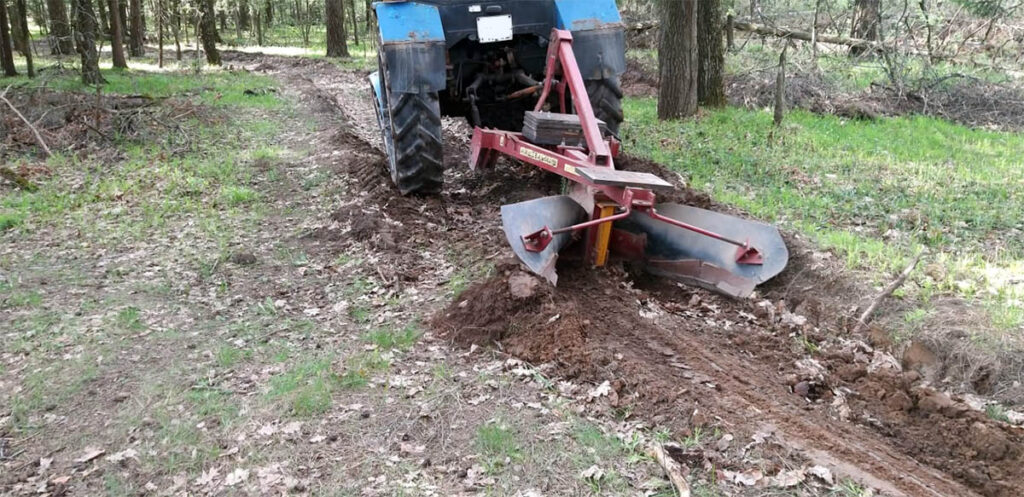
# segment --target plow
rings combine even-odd
[[[492,168],[503,155],[564,178],[563,194],[501,206],[502,227],[513,252],[526,267],[552,284],[557,284],[556,264],[560,256],[572,258],[599,269],[618,259],[641,264],[649,273],[738,298],[750,297],[756,287],[785,269],[789,251],[775,226],[691,206],[657,202],[657,194],[676,187],[652,173],[617,170],[614,163],[622,147],[616,135],[622,118],[618,77],[625,68],[621,24],[613,0],[504,1],[487,6],[456,0],[448,2],[388,2],[375,6],[381,27],[381,69],[370,77],[392,176],[402,193],[433,193],[440,188],[440,101],[449,115],[463,115],[474,125],[469,163],[473,170]],[[389,22],[407,23],[415,16],[422,32],[416,38],[436,37],[438,42],[411,50],[408,43],[388,42]],[[539,36],[542,25],[512,23],[513,16],[529,7],[546,7],[557,12],[549,31]],[[445,50],[442,76],[409,75],[402,58],[416,58],[422,66],[431,67],[431,50]],[[476,20],[476,35],[457,29],[464,11]],[[411,101],[421,111],[407,116]],[[582,42],[584,53],[576,53],[573,44]],[[468,75],[467,66],[478,71]]]

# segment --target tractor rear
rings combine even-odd
[[[688,206],[656,203],[655,191],[673,188],[671,184],[651,174],[615,170],[614,159],[619,150],[618,131],[623,118],[619,78],[626,68],[623,27],[614,0],[502,0],[487,2],[459,0],[382,1],[374,5],[380,30],[379,69],[370,79],[391,176],[402,194],[431,194],[440,192],[444,178],[441,115],[463,117],[474,127],[470,165],[474,169],[492,166],[501,154],[557,174],[568,180],[566,194],[501,207],[503,227],[515,254],[533,271],[555,284],[555,263],[560,253],[570,253],[595,266],[604,266],[612,257],[642,261],[649,272],[738,297],[750,296],[755,286],[783,270],[789,255],[778,231],[770,226]]]

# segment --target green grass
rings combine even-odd
[[[413,346],[422,334],[418,324],[414,322],[400,329],[391,329],[381,328],[375,329],[365,334],[363,338],[368,342],[374,345],[381,350],[387,350],[396,349],[404,352]]]
[[[938,119],[923,117],[884,118],[874,121],[851,121],[799,111],[790,112],[782,130],[776,131],[776,146],[768,145],[772,116],[769,112],[731,108],[709,111],[699,119],[661,123],[657,119],[655,99],[627,99],[623,106],[630,119],[623,126],[624,148],[633,154],[649,157],[685,175],[693,188],[709,192],[720,201],[738,206],[761,219],[803,232],[824,247],[835,250],[850,267],[881,271],[882,280],[905,265],[921,246],[931,250],[927,264],[939,264],[944,270],[915,276],[923,292],[955,294],[970,298],[981,295],[993,305],[995,324],[1005,329],[1021,327],[1024,290],[1010,283],[1011,275],[1024,271],[1024,229],[1019,213],[1024,211],[1024,172],[1019,159],[1024,153],[1024,138],[1020,134],[973,130]]]
[[[513,461],[522,460],[523,454],[518,434],[503,422],[481,424],[477,429],[474,443],[476,448],[485,458],[485,465],[491,473],[499,466],[504,464],[506,459]]]
[[[985,409],[986,415],[991,419],[1003,422],[1010,422],[1009,418],[1004,407],[998,404],[989,404]]]
[[[270,390],[268,394],[272,399],[285,399],[289,414],[299,417],[309,417],[324,413],[332,406],[332,394],[338,387],[342,386],[341,378],[331,370],[333,358],[328,356],[319,358],[307,359],[295,365],[288,371],[272,378],[270,382]]]

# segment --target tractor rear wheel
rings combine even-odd
[[[390,111],[390,131],[392,142],[389,158],[389,167],[393,181],[402,194],[435,194],[440,192],[443,184],[443,154],[440,110],[437,92],[422,92],[420,93],[404,93],[388,95],[388,107]]]
[[[392,93],[387,80],[387,73],[384,64],[380,64],[382,81],[381,95],[384,101],[381,110],[387,114],[379,116],[390,174],[395,185],[403,195],[414,194],[435,194],[440,192],[443,185],[443,155],[440,106],[437,92],[403,93]]]
[[[621,101],[623,94],[618,78],[614,76],[610,78],[586,81],[586,87],[589,98],[596,117],[606,123],[608,131],[618,137],[620,125],[624,119]]]

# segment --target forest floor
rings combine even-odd
[[[465,166],[469,129],[461,122],[445,121],[446,188],[439,198],[403,198],[389,185],[364,74],[327,61],[229,51],[224,60],[233,70],[113,73],[103,94],[73,92],[73,74],[53,74],[50,89],[12,88],[11,102],[32,114],[57,154],[47,161],[13,115],[2,114],[12,169],[39,186],[35,192],[0,183],[0,493],[7,495],[267,495],[672,495],[673,490],[646,447],[664,442],[686,469],[694,495],[1007,496],[1024,493],[1024,431],[970,396],[952,396],[931,388],[934,358],[894,357],[889,334],[875,327],[861,337],[845,331],[851,305],[873,291],[831,255],[798,235],[789,235],[791,267],[754,300],[742,302],[644,277],[616,267],[604,272],[565,266],[557,289],[519,271],[500,233],[499,206],[558,191],[557,180],[504,160],[492,171],[472,173]],[[678,200],[731,211],[681,184],[671,171],[646,159],[622,158],[620,166],[656,172],[680,186]]]

